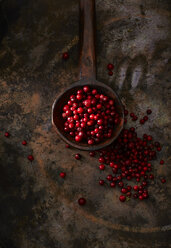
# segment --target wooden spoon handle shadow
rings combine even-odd
[[[80,79],[95,79],[96,77],[96,66],[95,45],[95,0],[80,0]]]

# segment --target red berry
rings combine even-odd
[[[61,172],[60,175],[61,178],[65,178],[66,174],[65,172]]]
[[[163,165],[164,164],[164,160],[160,160],[160,164]]]
[[[147,112],[148,116],[149,115],[152,113],[151,109],[148,109]]]
[[[134,191],[138,191],[138,188],[140,188],[136,185],[133,187]]]
[[[105,181],[104,183],[104,180],[100,180],[99,183],[100,185],[104,185]]]
[[[66,148],[70,148],[70,145],[68,144],[65,145]]]
[[[96,156],[95,155],[95,153],[96,152],[93,151],[89,152],[89,155],[92,157]]]
[[[68,52],[64,52],[62,56],[63,59],[66,60],[70,57],[69,56]]]
[[[78,200],[78,204],[81,205],[85,205],[86,203],[86,199],[84,198],[79,198]]]
[[[144,198],[143,195],[140,195],[139,198],[141,200],[145,199]]]
[[[116,186],[115,182],[111,182],[110,185],[110,187],[115,187]]]
[[[108,73],[109,76],[112,76],[113,74],[112,70],[111,72],[110,70]]]
[[[109,70],[113,70],[114,69],[114,65],[110,63],[107,65],[107,69]]]
[[[80,154],[75,154],[75,159],[80,160],[81,156]]]
[[[80,142],[82,139],[82,137],[78,135],[76,137],[75,135],[75,140],[76,142]]]
[[[125,194],[127,193],[127,189],[126,188],[122,188],[121,191],[124,195]]]
[[[104,170],[105,169],[105,165],[104,164],[100,164],[99,167],[100,170]]]
[[[22,145],[27,145],[27,143],[24,139],[22,142]]]
[[[148,116],[144,116],[143,119],[145,121],[149,120],[148,119]]]
[[[166,179],[162,178],[161,181],[162,183],[166,183]]]
[[[31,163],[34,159],[35,158],[31,155],[27,155],[29,156],[27,157],[30,162],[31,160]]]
[[[10,136],[9,132],[5,132],[4,136],[7,137],[9,137]]]
[[[121,195],[119,198],[119,199],[121,202],[125,202],[126,198],[124,195]]]
[[[84,86],[83,89],[84,92],[87,93],[91,90],[90,89],[89,86]]]
[[[140,121],[140,125],[141,123],[142,125],[145,123],[144,119],[141,119]]]

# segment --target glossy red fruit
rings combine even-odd
[[[75,159],[80,160],[81,159],[81,155],[79,154],[75,154]]]
[[[115,182],[111,182],[110,185],[110,187],[114,188],[116,186]]]
[[[125,194],[127,193],[127,189],[126,188],[122,188],[121,191],[124,195]]]
[[[148,108],[147,113],[149,116],[152,112],[152,110],[150,109],[149,110]]]
[[[95,155],[95,151],[91,151],[90,153],[89,151],[89,155],[92,157],[96,156]]]
[[[22,146],[23,144],[24,146],[28,144],[27,143],[24,139],[22,142]]]
[[[142,125],[145,123],[144,119],[141,119],[140,121],[140,125],[141,123]]]
[[[68,52],[64,52],[62,56],[63,59],[66,60],[69,58],[69,53]]]
[[[164,160],[160,160],[160,164],[163,165],[164,164]]]
[[[66,174],[65,172],[62,172],[59,174],[61,178],[65,178]]]
[[[166,179],[162,178],[161,181],[162,183],[166,183]]]
[[[79,198],[78,200],[78,204],[81,205],[85,205],[86,203],[86,199],[84,198]]]
[[[124,195],[121,195],[119,198],[119,199],[121,202],[125,202],[126,198]]]
[[[70,145],[68,144],[65,145],[66,148],[70,148]]]
[[[104,185],[105,181],[104,180],[100,180],[99,183],[99,185]]]
[[[107,65],[107,69],[109,70],[113,70],[114,69],[114,65],[110,63]]]
[[[108,73],[109,76],[112,76],[113,74],[112,70],[111,72],[110,70]]]
[[[84,86],[83,89],[84,92],[87,93],[90,91],[90,87],[88,86]]]
[[[27,155],[29,156],[27,157],[30,162],[31,160],[31,163],[34,159],[35,158],[31,155]]]
[[[133,187],[134,191],[138,191],[138,188],[140,188],[136,185]]]
[[[139,195],[139,199],[142,200],[144,199],[143,195]]]
[[[10,133],[9,132],[5,132],[4,136],[6,137],[10,137]]]
[[[104,164],[100,164],[99,167],[100,170],[104,170],[105,169],[105,165]]]

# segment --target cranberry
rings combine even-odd
[[[93,151],[89,152],[89,155],[92,157],[96,156],[95,155],[95,153],[96,152]]]
[[[61,172],[60,175],[61,178],[65,178],[66,174],[65,172]]]
[[[105,181],[104,183],[104,180],[100,180],[99,183],[100,185],[104,185]]]
[[[75,135],[75,140],[76,142],[80,142],[82,139],[82,137],[78,135],[76,137]]]
[[[141,119],[140,122],[140,124],[144,124],[145,123],[144,119]]]
[[[112,175],[108,175],[106,179],[109,181],[112,181],[113,177]]]
[[[166,183],[166,179],[162,178],[161,181],[162,183]]]
[[[127,189],[126,188],[122,188],[121,191],[124,195],[125,194],[127,193]]]
[[[149,115],[152,113],[151,109],[148,109],[147,112],[148,116]]]
[[[83,89],[84,92],[87,93],[90,91],[90,87],[88,86],[84,86]]]
[[[114,65],[110,63],[107,65],[107,69],[109,70],[113,70],[114,69]]]
[[[86,199],[84,198],[79,198],[78,200],[78,204],[81,205],[85,205],[86,203]]]
[[[35,158],[31,155],[27,155],[29,156],[27,157],[30,162],[31,160],[31,163],[34,159]]]
[[[9,132],[5,132],[4,136],[6,137],[10,137],[10,136]]]
[[[127,197],[131,197],[132,193],[131,195],[131,192],[128,192],[126,193]]]
[[[140,188],[136,185],[133,187],[134,191],[138,191],[138,188]]]
[[[137,194],[133,194],[134,199],[135,198],[138,198],[138,195]]]
[[[27,143],[24,139],[22,142],[22,145],[27,145]]]
[[[143,195],[140,195],[139,198],[141,200],[145,199],[144,198]]]
[[[68,52],[64,52],[62,56],[63,59],[66,60],[70,57],[69,56]]]
[[[110,185],[110,187],[115,187],[116,186],[115,182],[111,182]]]
[[[111,72],[110,70],[108,73],[109,76],[112,76],[113,74],[112,70]]]
[[[121,202],[125,202],[126,198],[124,195],[121,195],[119,198],[119,199]]]
[[[79,154],[75,154],[75,159],[80,160],[81,159],[81,155]]]
[[[143,119],[145,121],[149,120],[148,119],[148,116],[144,116]]]
[[[122,181],[121,181],[118,183],[119,187],[123,187],[123,185],[124,185]]]
[[[161,151],[161,147],[157,147],[157,151]]]
[[[100,170],[104,170],[105,169],[105,165],[104,164],[100,164],[99,167]]]
[[[152,174],[150,174],[149,177],[152,181],[154,179],[154,175]]]
[[[160,164],[163,165],[164,164],[164,160],[160,160]]]

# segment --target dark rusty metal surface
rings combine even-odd
[[[170,11],[169,1],[96,0],[97,18],[97,76],[98,80],[104,82],[118,92],[124,104],[128,106],[129,111],[135,111],[141,117],[149,106],[153,111],[150,120],[145,126],[141,127],[137,124],[138,133],[150,132],[155,140],[159,140],[164,146],[158,158],[164,158],[167,164],[160,166],[157,160],[154,164],[156,176],[166,176],[167,184],[161,186],[157,180],[150,186],[151,198],[145,202],[132,201],[122,204],[118,201],[119,191],[106,188],[99,188],[97,181],[100,174],[97,168],[98,164],[96,158],[90,158],[86,152],[81,151],[82,158],[79,162],[72,157],[77,151],[73,149],[64,149],[64,144],[56,135],[51,126],[51,106],[57,94],[77,79],[78,71],[78,1],[59,0],[57,1],[7,0],[0,2],[1,7],[0,24],[1,28],[0,65],[0,169],[0,247],[5,248],[12,247],[23,248],[75,248],[79,247],[84,248],[166,248],[170,247],[170,185],[169,181],[170,173],[169,165],[170,151],[169,147],[170,135],[170,100],[169,96],[170,78]],[[108,77],[106,67],[107,62],[113,62],[115,66],[114,76]],[[87,200],[87,205],[80,209],[76,200],[83,195]],[[69,50],[70,58],[66,63],[61,60],[61,52]],[[67,173],[65,181],[61,180],[58,175],[61,170]],[[31,164],[27,159],[27,154],[34,154],[35,160]],[[8,139],[3,136],[4,131],[9,131],[12,135]],[[24,138],[29,142],[26,148],[20,144]]]

